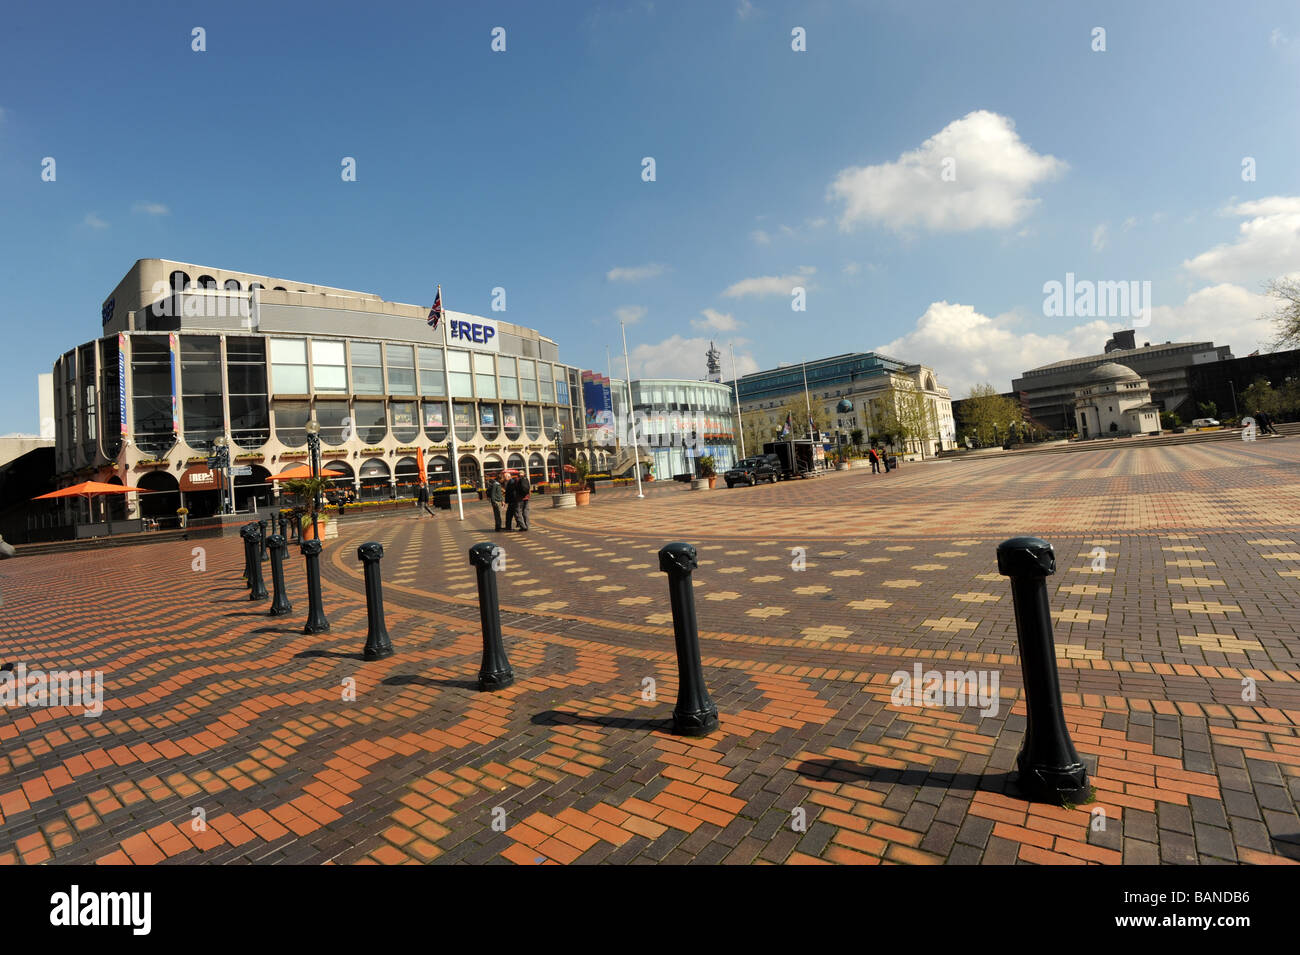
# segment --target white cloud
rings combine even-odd
[[[732,331],[739,328],[739,323],[732,314],[720,312],[710,308],[704,308],[701,313],[704,319],[693,319],[691,325],[698,329],[705,329],[713,331]]]
[[[646,307],[637,305],[626,305],[618,307],[614,310],[614,315],[617,320],[626,324],[631,325],[638,323],[643,316],[647,313]]]
[[[109,223],[93,213],[88,213],[83,220],[83,225],[96,230],[102,230],[109,228]]]
[[[765,230],[760,229],[752,231],[751,238],[756,244],[767,245],[771,243],[771,237]]]
[[[1126,232],[1137,226],[1139,220],[1133,216],[1128,216],[1123,222],[1121,226],[1122,230]]]
[[[1011,119],[982,109],[951,123],[916,149],[901,154],[895,162],[842,169],[828,189],[828,199],[844,202],[838,223],[845,232],[859,225],[879,223],[899,231],[915,225],[940,232],[1010,227],[1025,217],[1040,200],[1027,196],[1032,187],[1062,174],[1069,167],[1064,161],[1034,152],[1018,137]],[[942,176],[947,158],[955,161],[953,181],[944,181]]]
[[[170,215],[170,210],[165,204],[147,201],[138,201],[132,205],[132,212],[156,216],[165,215]]]
[[[736,10],[737,18],[741,20],[748,20],[755,12],[755,8],[751,0],[739,0]]]
[[[912,330],[877,349],[889,356],[935,367],[942,386],[949,388],[953,399],[967,397],[971,385],[990,382],[999,393],[1010,389],[1011,381],[1032,368],[1057,361],[1101,353],[1107,338],[1124,327],[1113,320],[1097,320],[1064,327],[1059,319],[1025,319],[1013,312],[990,318],[968,305],[943,301],[931,304]],[[1181,305],[1153,307],[1150,325],[1137,329],[1137,342],[1208,341],[1232,347],[1234,355],[1242,356],[1264,345],[1272,338],[1273,326],[1259,316],[1271,313],[1276,304],[1269,298],[1232,284],[1220,284],[1192,292]]]
[[[609,270],[606,274],[607,281],[640,281],[658,276],[666,272],[666,267],[660,264],[649,264],[635,267],[616,267]]]
[[[1183,267],[1211,280],[1252,283],[1272,278],[1294,270],[1300,261],[1300,196],[1274,196],[1262,199],[1244,202],[1228,208],[1227,215],[1250,218],[1238,226],[1238,237],[1235,243],[1224,243],[1183,262]]]
[[[796,285],[807,287],[808,280],[817,270],[809,265],[798,268],[796,273],[784,276],[766,276],[743,279],[724,290],[723,296],[732,298],[748,296],[772,296],[779,295],[788,296]]]
[[[676,334],[655,344],[638,344],[629,351],[634,378],[649,377],[680,378],[690,380],[703,379],[707,373],[705,356],[711,339],[703,337],[687,338]],[[735,374],[742,375],[761,370],[751,353],[741,347],[748,344],[748,339],[733,339],[728,343],[735,346]],[[723,348],[723,376],[729,378],[732,374],[731,359],[728,349]]]
[[[1102,251],[1106,247],[1107,241],[1107,225],[1103,223],[1095,227],[1092,233],[1092,248],[1096,251]]]
[[[859,273],[862,267],[856,262],[850,262],[843,266],[842,271],[844,274],[851,275],[855,275]]]
[[[1274,28],[1271,32],[1269,41],[1271,46],[1275,48],[1286,45],[1289,41],[1289,37],[1283,32],[1281,28]]]

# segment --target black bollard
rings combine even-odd
[[[319,561],[322,548],[321,542],[315,538],[301,542],[301,553],[306,557],[306,569],[309,605],[308,618],[303,631],[306,635],[326,632],[331,628],[323,609]]]
[[[659,552],[660,570],[668,573],[670,594],[679,676],[679,695],[673,714],[673,732],[678,735],[703,736],[719,728],[718,710],[708,694],[703,675],[691,575],[698,566],[695,546],[682,542],[666,544]]]
[[[382,545],[377,542],[366,542],[358,548],[357,555],[364,565],[364,575],[367,606],[368,632],[363,654],[365,660],[375,660],[391,656],[394,650],[385,625],[380,567],[383,551]]]
[[[268,530],[266,520],[258,520],[260,543],[259,556],[259,560],[264,562],[267,558],[267,544]]]
[[[514,683],[514,674],[504,648],[501,629],[496,574],[493,561],[501,552],[497,545],[484,542],[475,545],[469,549],[469,561],[476,571],[483,642],[483,652],[479,675],[479,689],[488,691],[502,689]]]
[[[273,616],[284,615],[292,612],[292,606],[287,597],[284,579],[283,563],[287,553],[287,543],[281,534],[272,534],[267,541],[270,557],[273,587],[273,598],[269,613]]]
[[[1079,803],[1087,800],[1091,791],[1086,769],[1073,744],[1065,725],[1045,578],[1055,572],[1054,550],[1048,542],[1034,537],[1020,537],[1004,541],[997,548],[998,573],[1010,577],[1027,710],[1027,727],[1024,741],[1017,758],[1020,786],[1032,800]]]
[[[265,586],[261,561],[259,555],[263,543],[260,534],[260,530],[257,524],[251,524],[249,532],[249,548],[250,564],[249,597],[250,601],[258,601],[267,599],[269,595]]]
[[[251,588],[252,568],[253,561],[252,556],[252,542],[251,538],[252,530],[256,525],[250,523],[242,526],[239,531],[241,539],[243,540],[245,561],[242,577],[245,581],[246,587]]]

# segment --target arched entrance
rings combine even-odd
[[[420,481],[419,468],[416,459],[412,457],[404,457],[397,462],[394,470],[396,481],[396,494],[398,498],[407,497],[413,498],[417,495]]]
[[[233,485],[237,512],[269,507],[271,500],[270,472],[266,467],[253,464],[250,474],[234,478]]]
[[[176,512],[180,505],[180,491],[177,477],[164,470],[156,470],[141,475],[136,486],[151,493],[143,493],[139,495],[139,509],[141,517],[161,520],[170,519],[174,521],[177,517]]]
[[[460,477],[462,484],[471,484],[477,487],[482,486],[479,463],[472,455],[463,455],[459,460],[459,467]]]
[[[436,455],[429,458],[426,465],[428,479],[431,486],[436,486],[440,484],[448,484],[452,482],[453,478],[450,461],[446,456]]]
[[[546,464],[549,480],[554,481],[559,481],[560,477],[559,472],[559,455],[555,452],[550,452],[547,456],[547,464]]]
[[[490,454],[485,456],[483,467],[483,473],[486,481],[491,481],[496,479],[504,470],[504,465],[499,455]]]
[[[539,453],[534,453],[529,456],[527,466],[530,483],[538,483],[545,480],[545,466],[543,456]]]
[[[339,499],[345,499],[350,495],[355,497],[355,473],[350,464],[341,460],[328,461],[324,466],[324,470],[338,472],[339,476],[328,478],[330,485],[329,495]]]
[[[371,458],[363,462],[360,471],[360,500],[376,500],[389,499],[391,495],[390,473],[387,463],[377,458]]]

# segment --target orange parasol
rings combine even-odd
[[[37,496],[33,500],[58,498],[78,496],[93,497],[98,495],[118,493],[154,493],[146,489],[92,481],[88,481],[52,492]]]
[[[300,465],[271,476],[272,481],[309,479],[314,476],[310,468],[306,465]],[[320,477],[342,477],[343,473],[322,468],[318,473]]]

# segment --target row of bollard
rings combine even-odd
[[[997,549],[998,572],[1010,578],[1027,712],[1026,733],[1017,760],[1021,787],[1030,798],[1060,803],[1086,801],[1092,787],[1065,724],[1045,578],[1056,572],[1053,546],[1039,538],[1021,537],[1004,541]],[[692,577],[699,564],[695,547],[688,543],[674,541],[658,551],[660,571],[667,573],[679,679],[678,697],[672,715],[673,733],[698,738],[719,729],[718,709],[708,693],[703,673]],[[515,677],[503,644],[496,572],[499,547],[485,541],[469,548],[469,562],[476,570],[483,649],[477,685],[480,691],[498,691],[512,685]],[[274,592],[270,615],[285,615],[293,610],[285,592],[283,570],[288,543],[282,533],[263,538],[264,523],[246,525],[242,530],[251,600],[267,599],[259,555],[269,550]],[[394,649],[384,619],[380,565],[384,547],[375,541],[360,545],[357,553],[364,566],[368,629],[363,657],[373,661],[393,655]],[[309,610],[303,633],[314,634],[329,631],[322,603],[319,562],[322,545],[313,538],[300,543],[306,562]]]

